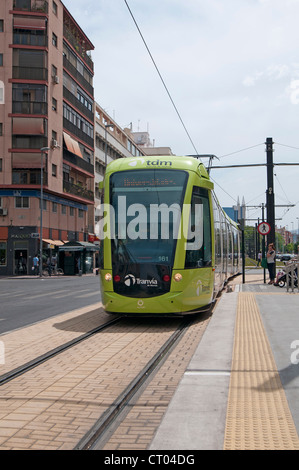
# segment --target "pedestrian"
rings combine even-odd
[[[262,258],[262,254],[260,250],[258,254],[257,267],[260,265]]]
[[[267,258],[267,264],[269,275],[270,281],[267,283],[270,284],[274,284],[275,276],[275,248],[273,243],[270,243],[268,246],[268,251],[266,256]]]
[[[38,275],[39,261],[39,259],[37,255],[35,255],[35,257],[33,259],[33,267],[34,275]]]

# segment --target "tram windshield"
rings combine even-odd
[[[173,264],[182,207],[188,175],[186,171],[176,170],[138,170],[119,172],[112,175],[110,179],[110,201],[112,209],[112,215],[113,234],[111,242],[112,246],[112,259],[113,265],[121,263],[132,264],[151,263],[169,265]]]

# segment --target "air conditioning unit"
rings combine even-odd
[[[53,80],[55,84],[59,84],[59,76],[55,75],[53,78]]]
[[[6,208],[0,208],[0,216],[4,216],[7,215],[8,211]]]
[[[51,143],[51,147],[53,148],[57,148],[58,147],[58,143],[57,140],[53,139],[52,139]]]

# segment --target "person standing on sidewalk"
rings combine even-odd
[[[268,246],[268,251],[266,256],[267,258],[267,267],[268,267],[270,282],[269,280],[268,284],[273,284],[275,279],[275,248],[273,243],[270,243]]]

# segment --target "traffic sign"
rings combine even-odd
[[[269,224],[266,222],[262,222],[258,225],[257,229],[258,227],[258,232],[262,235],[266,235],[270,232],[271,228]]]

